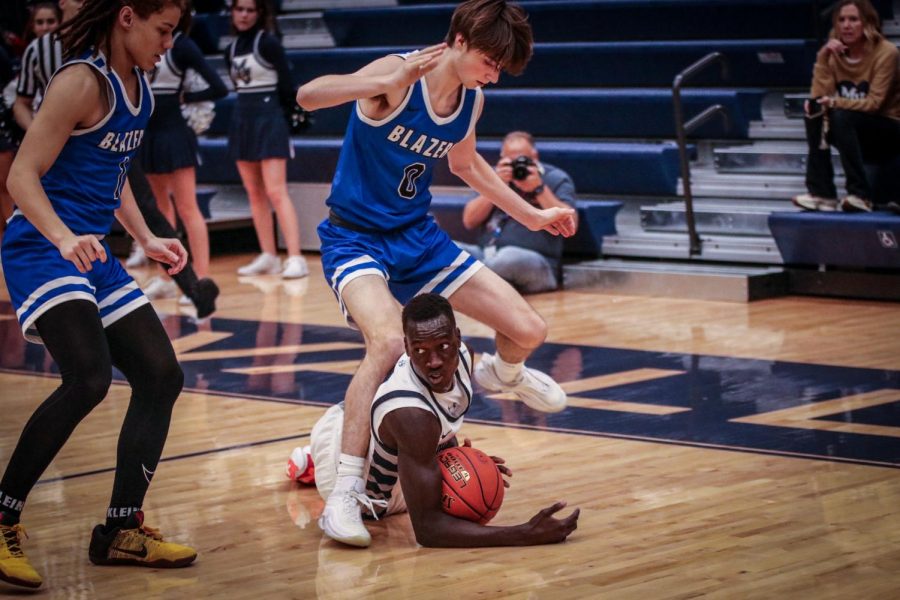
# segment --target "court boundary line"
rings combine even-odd
[[[820,461],[834,463],[896,469],[900,469],[900,463],[896,463],[794,452],[736,446],[644,436],[577,430],[559,427],[544,427],[518,423],[508,423],[472,418],[466,418],[468,422],[497,427],[504,427],[581,435],[611,439],[619,439],[679,446],[738,452],[753,454]],[[292,400],[235,392],[221,392],[184,387],[182,391],[210,396],[220,396],[239,399],[325,408],[332,406],[332,403],[303,400]],[[0,368],[0,372],[21,375],[39,376],[47,378],[60,378],[59,374],[42,372],[18,371],[6,368]],[[130,385],[125,381],[113,380],[112,385]],[[86,472],[85,475],[107,472],[109,470],[100,470],[96,472]],[[220,450],[229,450],[231,447],[202,452],[211,453]],[[305,437],[301,435],[284,438],[284,440]],[[50,483],[72,475],[45,481]],[[187,454],[182,458],[191,458]],[[41,484],[43,480],[39,480],[36,484]],[[259,444],[271,443],[264,441]]]

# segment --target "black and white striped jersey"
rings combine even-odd
[[[411,407],[431,412],[441,425],[441,436],[435,450],[439,451],[457,434],[463,422],[463,417],[470,407],[472,395],[472,358],[464,344],[459,351],[459,365],[455,374],[455,384],[450,391],[443,393],[433,392],[424,380],[415,373],[408,356],[404,354],[398,361],[392,373],[378,389],[371,410],[371,435],[369,453],[369,469],[367,478],[366,493],[372,499],[390,500],[394,487],[398,482],[398,451],[384,444],[377,433],[385,416],[394,410]]]

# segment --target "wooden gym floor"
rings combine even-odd
[[[22,520],[30,535],[25,551],[46,580],[40,596],[56,598],[615,598],[900,598],[900,307],[896,304],[796,297],[740,304],[614,296],[567,290],[528,298],[551,325],[548,342],[529,362],[555,376],[570,393],[570,408],[558,415],[541,415],[502,397],[477,397],[463,430],[476,446],[506,458],[515,473],[496,524],[520,523],[559,498],[582,510],[579,528],[565,544],[511,549],[448,550],[417,548],[407,518],[399,515],[371,525],[374,542],[369,550],[346,548],[322,538],[315,522],[323,504],[314,490],[290,483],[282,473],[291,448],[307,443],[310,428],[329,404],[339,401],[362,352],[359,336],[345,327],[315,255],[310,255],[311,276],[287,283],[274,276],[239,278],[233,273],[249,256],[216,257],[212,274],[223,291],[215,317],[198,325],[172,300],[155,302],[186,371],[186,387],[176,407],[168,442],[145,505],[148,521],[170,539],[192,543],[201,553],[195,565],[178,571],[95,567],[86,559],[90,530],[102,519],[110,491],[118,430],[129,397],[121,381],[78,429],[31,494]],[[24,344],[3,289],[0,293],[0,469],[5,467],[25,420],[57,384],[53,363],[39,346]],[[461,318],[462,333],[475,351],[493,351],[490,330]],[[149,268],[133,271],[140,282],[154,274]],[[0,594],[19,593],[0,582]]]

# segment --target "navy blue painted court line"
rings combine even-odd
[[[561,433],[611,439],[655,443],[685,447],[729,451],[751,454],[808,460],[815,460],[827,462],[833,462],[900,469],[900,464],[886,462],[855,460],[844,459],[839,457],[827,457],[811,454],[794,453],[774,450],[770,451],[746,447],[697,443],[640,436],[621,435],[606,433],[587,432],[582,430],[543,427],[529,425],[505,423],[501,424],[473,419],[467,417],[465,422],[482,425],[543,432]]]
[[[309,433],[292,436],[287,436],[265,440],[261,440],[228,446],[220,448],[210,449],[177,455],[160,459],[160,463],[180,460],[243,449],[291,440],[309,437]],[[70,474],[48,479],[39,480],[36,485],[47,484],[105,473],[114,472],[116,467],[107,467],[104,468]]]
[[[644,351],[594,346],[545,343],[529,360],[530,365],[583,390],[572,395],[582,399],[558,414],[538,413],[517,402],[501,401],[477,393],[468,417],[479,422],[501,425],[532,426],[597,435],[739,451],[748,451],[883,466],[900,466],[900,371],[716,356]],[[327,407],[342,400],[352,375],[336,372],[330,363],[361,360],[363,347],[253,356],[253,349],[340,342],[361,343],[359,332],[342,327],[214,318],[209,322],[216,333],[228,333],[226,337],[181,355],[185,358],[200,352],[228,351],[227,358],[182,361],[186,387],[207,393]],[[45,354],[41,346],[0,350],[0,367],[17,372],[44,372]],[[164,317],[167,328],[182,335],[194,334],[198,328],[185,317]],[[495,344],[488,338],[465,338],[474,351],[492,352]],[[602,383],[642,371],[658,374],[646,379],[626,377],[632,383],[610,386]],[[0,321],[0,339],[10,340],[10,334],[19,332],[15,320]],[[634,411],[606,410],[610,401]],[[782,418],[784,409],[792,409],[791,418]],[[819,415],[808,418],[796,417],[805,414]],[[856,397],[855,405],[844,401]],[[317,363],[328,363],[317,370]]]

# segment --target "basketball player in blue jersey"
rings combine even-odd
[[[367,351],[346,392],[342,452],[334,492],[329,496],[319,524],[328,537],[355,546],[367,547],[372,540],[360,517],[359,501],[364,497],[363,467],[370,429],[367,409],[377,388],[403,351],[400,306],[418,293],[435,292],[449,298],[456,309],[496,330],[497,355],[483,355],[474,378],[489,391],[509,391],[534,409],[553,412],[565,409],[566,394],[549,376],[524,366],[524,360],[545,340],[547,325],[528,303],[507,283],[453,243],[428,215],[433,163],[446,156],[452,172],[527,228],[567,236],[574,234],[574,209],[557,207],[540,210],[518,197],[476,151],[475,125],[482,109],[482,86],[496,82],[502,69],[516,75],[523,70],[532,53],[532,34],[524,10],[503,0],[466,0],[455,9],[445,43],[403,56],[384,56],[350,75],[325,75],[300,87],[296,100],[307,111],[355,101],[329,198],[330,216],[319,227],[324,272],[346,317],[363,332]]]
[[[26,134],[7,182],[17,207],[3,240],[2,257],[6,283],[25,338],[45,345],[59,367],[62,383],[29,418],[0,481],[0,580],[27,587],[40,587],[42,580],[22,551],[24,531],[18,522],[28,494],[80,421],[107,395],[114,365],[128,380],[133,391],[118,441],[116,473],[105,523],[94,527],[89,547],[89,560],[98,565],[184,566],[193,561],[197,553],[189,547],[164,541],[159,533],[143,525],[142,503],[166,440],[173,405],[181,390],[183,375],[170,342],[156,314],[135,282],[112,256],[104,239],[115,217],[144,248],[148,256],[170,265],[171,274],[183,268],[188,256],[179,241],[154,237],[141,217],[127,182],[127,171],[152,110],[152,94],[144,74],[172,44],[172,32],[184,8],[179,0],[87,0],[78,15],[63,28],[63,44],[73,58],[52,77],[40,111]]]
[[[442,475],[436,456],[441,449],[458,445],[457,436],[471,402],[472,356],[461,340],[451,304],[439,294],[428,293],[415,296],[402,310],[402,324],[406,352],[397,362],[388,379],[379,387],[369,413],[373,425],[369,450],[365,505],[368,511],[377,517],[405,512],[409,513],[417,542],[428,547],[468,547],[532,545],[562,542],[576,529],[579,513],[577,509],[562,519],[552,516],[566,506],[564,502],[558,502],[538,512],[527,523],[511,526],[485,526],[447,514],[441,507]],[[315,467],[315,484],[323,498],[329,497],[336,479],[343,421],[343,406],[339,404],[329,408],[312,429],[310,455]],[[504,475],[512,475],[506,466],[498,465]]]

